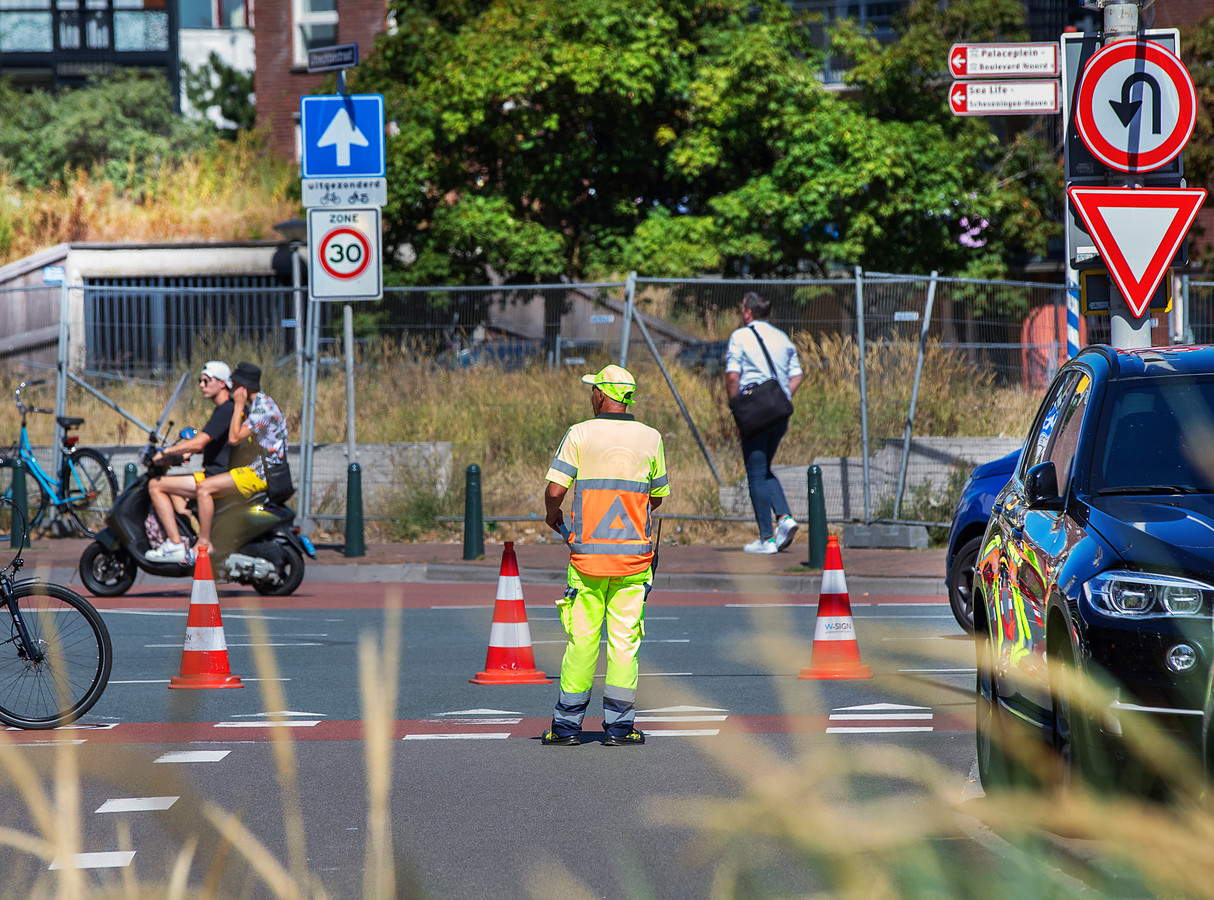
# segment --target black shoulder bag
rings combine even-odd
[[[775,368],[772,359],[756,329],[749,326],[758,341],[772,374],[769,379],[759,384],[743,388],[728,404],[741,434],[747,436],[763,430],[782,418],[790,416],[793,411],[792,403],[775,376]]]
[[[265,476],[267,497],[270,502],[277,503],[285,503],[294,493],[294,489],[286,452],[284,451],[283,459],[279,460],[263,455],[263,471]]]

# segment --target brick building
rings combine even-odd
[[[369,52],[375,36],[386,29],[387,0],[264,0],[251,6],[256,59],[255,84],[257,125],[269,129],[275,151],[288,158],[299,158],[298,128],[300,98],[315,91],[331,73],[308,74],[306,66],[308,50],[338,44],[359,44],[360,59]]]

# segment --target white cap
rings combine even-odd
[[[201,374],[223,381],[230,390],[231,386],[231,370],[228,365],[220,361],[207,361],[203,367]]]

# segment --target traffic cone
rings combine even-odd
[[[854,627],[837,536],[828,536],[810,667],[803,668],[798,677],[802,679],[860,679],[873,677],[870,668],[862,663]]]
[[[551,683],[544,673],[536,669],[517,562],[512,542],[505,542],[497,589],[497,594],[485,667],[469,682],[479,684],[534,684]]]
[[[214,579],[208,552],[205,548],[198,548],[184,644],[180,675],[171,679],[169,687],[175,689],[240,688],[244,686],[239,677],[231,674],[228,654]]]

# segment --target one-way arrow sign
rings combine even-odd
[[[1135,318],[1143,315],[1207,194],[1204,188],[1149,189],[1073,187],[1067,191]]]
[[[385,176],[384,104],[382,95],[324,95],[301,97],[302,174],[305,179],[360,178],[381,178]]]
[[[331,146],[336,148],[336,165],[343,168],[349,167],[351,163],[351,146],[366,147],[370,144],[367,138],[352,121],[346,109],[342,107],[332,119],[317,143],[320,148]]]

